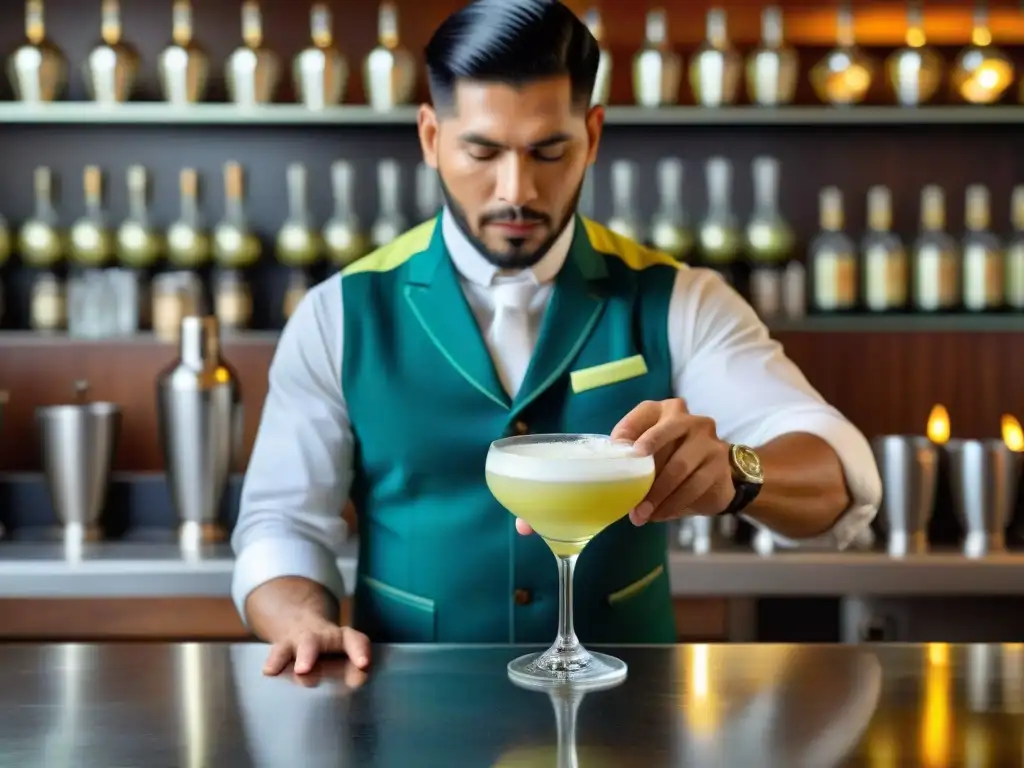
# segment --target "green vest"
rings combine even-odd
[[[624,414],[643,401],[673,397],[666,317],[678,263],[579,217],[570,252],[558,275],[531,363],[514,401],[504,391],[445,246],[439,218],[424,223],[346,269],[342,278],[344,331],[342,383],[356,445],[351,498],[359,516],[359,555],[352,624],[376,642],[550,643],[557,633],[557,565],[541,538],[517,534],[513,517],[490,495],[483,472],[490,442],[521,431],[608,434]],[[579,557],[575,581],[575,628],[583,643],[657,643],[676,641],[667,567],[667,535],[662,523],[635,528],[625,517],[596,536]],[[615,377],[616,363],[642,354],[647,370]],[[601,375],[580,376],[574,392],[570,374],[610,363]]]

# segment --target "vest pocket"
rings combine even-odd
[[[361,576],[360,581],[364,589],[362,597],[365,603],[359,610],[367,625],[364,630],[373,642],[412,642],[419,643],[434,642],[436,638],[435,601],[397,588],[367,576]]]

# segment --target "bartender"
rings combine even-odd
[[[419,107],[418,134],[425,162],[438,171],[446,203],[442,212],[310,290],[286,325],[270,368],[269,386],[234,528],[233,598],[248,628],[271,645],[264,671],[308,673],[321,653],[344,652],[360,668],[370,664],[371,642],[548,644],[558,617],[557,571],[545,543],[498,505],[485,485],[484,464],[490,442],[507,435],[558,432],[611,434],[655,456],[658,473],[646,501],[593,539],[575,572],[576,629],[586,643],[672,643],[676,638],[667,563],[666,521],[692,515],[736,514],[772,532],[781,544],[843,549],[871,522],[881,498],[878,472],[865,437],[815,391],[743,299],[712,271],[689,268],[580,216],[576,210],[585,173],[597,158],[605,111],[590,104],[600,57],[596,40],[570,9],[555,0],[476,0],[444,20],[424,50],[432,104]],[[339,514],[349,499],[358,513],[359,551],[351,626],[339,626],[339,603],[347,593],[336,560],[347,527]]]

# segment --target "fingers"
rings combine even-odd
[[[535,532],[530,525],[521,519],[517,518],[516,521],[516,528],[518,533],[522,535],[529,535]]]
[[[703,417],[697,417],[690,415],[680,401],[665,401],[662,417],[635,440],[634,445],[638,452],[652,454],[673,443],[686,437],[690,434],[704,430],[710,420]]]
[[[635,407],[621,419],[610,434],[611,438],[633,442],[657,422],[661,415],[662,403],[655,401],[645,401]]]
[[[263,668],[264,674],[273,676],[280,674],[292,659],[294,653],[292,644],[288,641],[273,644]]]
[[[350,627],[341,627],[342,637],[343,649],[354,665],[360,669],[368,668],[370,661],[371,646],[369,638],[364,634],[355,630]]]
[[[302,630],[293,636],[273,645],[263,668],[263,673],[271,676],[280,674],[294,658],[294,673],[301,676],[310,674],[314,669],[321,654],[344,652],[358,669],[368,668],[370,661],[370,640],[366,635],[351,628],[335,626],[325,622],[324,628]]]
[[[651,511],[659,507],[678,487],[687,483],[690,477],[705,461],[709,455],[707,444],[701,441],[693,440],[684,440],[670,456],[665,464],[660,469],[652,486],[645,499],[651,506]]]
[[[649,519],[652,522],[660,522],[678,517],[690,510],[705,496],[709,496],[715,485],[720,479],[720,475],[713,461],[707,461],[692,472],[686,482],[676,488],[659,506],[655,508]]]

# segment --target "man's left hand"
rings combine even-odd
[[[636,526],[652,521],[658,522],[686,516],[713,516],[726,509],[736,495],[729,458],[729,444],[719,439],[714,421],[708,418],[690,414],[682,398],[661,401],[647,401],[637,406],[618,423],[611,433],[611,438],[631,441],[639,453],[654,456],[656,469],[655,481],[643,502],[630,512],[630,518]],[[516,520],[517,529],[522,535],[533,531],[523,520]]]
[[[646,401],[634,408],[616,425],[611,434],[611,438],[631,441],[639,453],[655,456],[656,478],[646,498],[629,514],[633,523],[639,526],[651,521],[659,522],[685,516],[713,516],[727,508],[736,494],[729,457],[729,444],[719,439],[714,421],[710,418],[690,414],[683,399],[676,398],[662,401]]]

